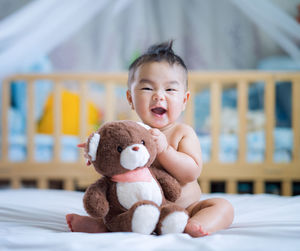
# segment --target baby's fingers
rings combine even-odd
[[[157,129],[155,128],[153,128],[149,130],[152,135],[155,136],[159,136],[161,132]]]

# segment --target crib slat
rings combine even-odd
[[[218,162],[219,158],[219,142],[220,128],[221,98],[221,93],[222,89],[220,81],[216,81],[212,83],[211,90],[211,101],[210,99],[211,105],[211,124],[212,138],[211,157],[211,161],[214,162]]]
[[[287,179],[285,180],[283,180],[282,195],[287,196],[291,196],[292,194],[292,185],[291,180]]]
[[[241,79],[238,83],[238,107],[239,127],[239,131],[238,135],[239,139],[239,145],[238,150],[239,148],[238,157],[238,161],[241,162],[245,162],[246,158],[247,146],[246,142],[247,128],[247,116],[246,118],[248,107],[248,86],[246,81]]]
[[[254,183],[254,193],[257,194],[264,193],[264,182],[260,179],[258,177]]]
[[[39,176],[37,185],[39,189],[47,189],[48,187],[47,181],[44,177],[40,177]]]
[[[20,177],[15,176],[13,177],[12,178],[11,186],[13,189],[17,189],[21,187],[21,182]]]
[[[106,99],[105,116],[105,122],[112,121],[115,119],[115,108],[116,103],[115,90],[115,85],[113,82],[109,82],[105,84],[106,90]]]
[[[8,161],[8,151],[9,147],[8,136],[8,115],[10,99],[10,81],[9,79],[5,79],[3,82],[2,87],[2,95],[1,99],[2,105],[2,117],[1,119],[2,123],[2,127],[1,138],[2,136],[1,145],[2,143],[1,149],[2,147],[1,159],[4,163]]]
[[[66,190],[73,191],[74,189],[74,183],[72,178],[67,178],[69,179],[65,179],[64,182],[64,190]]]
[[[265,101],[264,106],[265,104],[266,125],[265,131],[266,135],[266,149],[265,162],[271,164],[273,161],[273,152],[274,148],[273,143],[273,133],[275,122],[275,110],[274,112],[275,106],[275,85],[274,80],[270,77],[270,78],[266,79],[265,92]]]
[[[226,193],[230,193],[233,194],[237,193],[237,182],[234,180],[229,179],[226,183]]]
[[[55,82],[54,85],[54,94],[53,98],[54,98],[53,102],[54,108],[54,119],[53,117],[54,125],[54,157],[53,161],[56,163],[59,163],[60,161],[61,142],[60,141],[61,136],[62,120],[62,106],[61,89],[60,82]]]
[[[201,191],[204,193],[209,193],[210,191],[210,182],[208,180],[200,178],[200,183]]]
[[[34,83],[32,80],[27,82],[27,99],[28,103],[27,110],[27,155],[27,162],[33,162],[34,160],[34,137],[35,129],[34,110]]]
[[[292,126],[294,135],[293,148],[293,161],[295,162],[299,162],[300,160],[300,118],[299,114],[300,108],[300,78],[299,78],[292,80]]]
[[[80,128],[79,126],[79,131],[80,137],[79,135],[80,141],[81,144],[87,140],[87,117],[88,119],[87,112],[87,91],[88,83],[83,81],[79,83],[80,99],[80,109],[79,122]],[[85,163],[86,161],[84,157],[83,151],[81,150],[83,152],[80,152],[80,158],[79,158],[82,163]]]

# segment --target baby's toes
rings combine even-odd
[[[187,233],[193,237],[201,237],[209,235],[209,232],[204,229],[200,224],[193,222],[189,222],[186,227],[185,229],[185,233]]]
[[[74,214],[69,214],[67,215],[66,216],[66,221],[71,232],[72,231],[73,233],[72,223],[74,216]]]

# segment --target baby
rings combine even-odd
[[[153,128],[151,132],[156,143],[158,153],[156,163],[160,165],[178,180],[182,188],[181,196],[175,203],[183,207],[188,211],[190,218],[185,228],[185,232],[194,237],[204,236],[219,230],[224,229],[231,225],[234,215],[234,211],[232,205],[227,201],[221,198],[213,198],[200,201],[201,191],[197,181],[202,169],[202,162],[200,145],[197,135],[191,127],[185,124],[177,122],[181,114],[184,110],[189,99],[190,95],[187,84],[187,68],[182,59],[173,52],[172,47],[172,41],[150,47],[147,52],[135,60],[131,65],[129,69],[127,99],[131,107],[143,122]],[[88,216],[82,216],[75,214],[67,214],[66,219],[70,229],[75,232],[103,232],[107,231],[103,223]],[[78,146],[84,146],[84,143]]]

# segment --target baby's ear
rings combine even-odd
[[[134,110],[134,107],[131,94],[130,90],[127,90],[126,94],[127,100],[132,110]]]
[[[188,90],[185,94],[183,102],[183,107],[182,111],[184,111],[186,107],[188,101],[190,97],[190,93]]]
[[[88,152],[88,156],[92,159],[90,160],[95,161],[97,156],[97,152],[98,146],[100,142],[100,139],[101,137],[99,133],[94,133],[92,137],[90,138],[88,147],[89,151]]]

